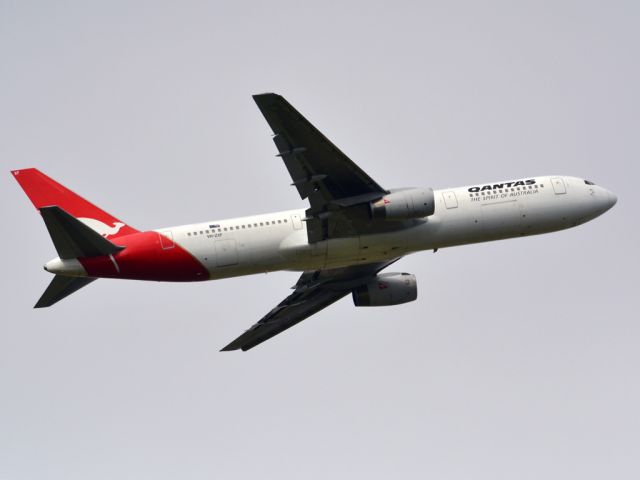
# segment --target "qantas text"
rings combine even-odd
[[[478,186],[468,188],[468,192],[477,192],[496,189],[500,189],[519,186],[532,185],[536,184],[536,179],[527,179],[529,180],[524,180],[512,182],[499,183],[490,185]]]

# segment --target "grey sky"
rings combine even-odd
[[[638,2],[336,2],[313,6],[299,2],[29,2],[0,0],[0,161],[3,168],[0,208],[4,219],[1,286],[4,307],[0,325],[0,479],[240,479],[251,478],[634,479],[640,475],[640,404],[637,296],[638,247],[637,194],[640,94]],[[348,298],[248,353],[217,352],[287,295],[298,274],[280,273],[189,285],[100,280],[52,308],[36,311],[31,308],[51,278],[41,265],[55,255],[42,221],[7,170],[35,166],[135,227],[144,229],[303,206],[270,139],[270,130],[249,95],[266,91],[281,93],[379,183],[387,187],[414,185],[444,187],[531,175],[562,174],[586,177],[619,195],[618,205],[604,216],[576,229],[544,236],[449,249],[409,256],[392,268],[417,274],[420,299],[404,306],[356,310]]]

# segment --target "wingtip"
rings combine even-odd
[[[220,352],[234,351],[239,349],[237,348],[239,347],[235,347],[231,344],[229,344],[221,349]]]
[[[253,347],[253,345],[249,345],[240,341],[236,339],[221,349],[220,352],[233,351],[241,350],[242,351],[246,351]]]
[[[39,309],[49,307],[53,305],[53,303],[41,297],[33,307],[35,309]],[[43,296],[44,298],[44,293]]]
[[[25,168],[10,170],[10,172],[14,177],[20,175],[20,173],[24,172],[33,171],[37,171],[37,169],[32,167],[27,167],[29,168]]]
[[[272,102],[282,98],[282,96],[278,94],[271,92],[264,92],[266,93],[261,93],[252,95],[252,97],[257,104],[258,104],[271,101]]]

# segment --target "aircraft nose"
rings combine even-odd
[[[598,186],[595,197],[598,213],[598,214],[602,214],[610,209],[616,204],[617,200],[616,195],[604,188]]]

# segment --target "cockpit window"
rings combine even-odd
[[[594,185],[596,184],[588,180],[584,180],[584,183],[588,185]]]

